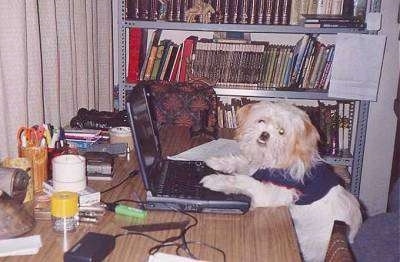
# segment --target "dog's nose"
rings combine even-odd
[[[269,139],[270,135],[269,133],[264,131],[265,132],[262,132],[260,136],[260,140],[265,141],[267,141]]]

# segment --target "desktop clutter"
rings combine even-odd
[[[88,186],[87,180],[99,180],[110,181],[113,177],[113,166],[115,157],[126,157],[129,161],[129,152],[134,149],[131,133],[125,113],[101,112],[93,110],[80,109],[77,116],[72,119],[69,127],[57,128],[49,124],[41,124],[28,127],[21,127],[16,133],[18,141],[18,157],[14,158],[8,157],[1,160],[0,167],[0,247],[0,256],[36,254],[41,246],[40,236],[20,237],[32,229],[38,220],[48,220],[55,232],[65,233],[76,230],[80,223],[97,223],[107,210],[129,216],[142,217],[146,216],[146,211],[118,204],[101,203],[101,192]],[[26,240],[32,245],[28,248],[16,250],[16,246]],[[33,205],[33,212],[27,212],[29,205]]]

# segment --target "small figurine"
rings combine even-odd
[[[210,23],[211,21],[211,15],[216,12],[215,11],[213,7],[212,7],[210,3],[206,3],[201,0],[195,0],[194,3],[193,7],[187,10],[186,12],[187,22],[191,23],[195,23],[197,17],[199,20],[199,22],[204,23]]]

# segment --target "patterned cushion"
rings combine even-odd
[[[157,125],[168,124],[191,127],[192,135],[203,133],[215,135],[216,131],[216,125],[217,121],[216,117],[217,107],[217,98],[213,87],[203,82],[185,82],[181,83],[162,81],[151,81],[150,86],[152,104]]]

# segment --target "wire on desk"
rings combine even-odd
[[[129,231],[125,233],[116,235],[115,238],[117,239],[118,237],[130,235],[137,235],[146,237],[154,241],[160,243],[157,245],[152,247],[149,251],[149,255],[153,255],[158,252],[162,248],[170,246],[176,246],[176,254],[179,255],[179,250],[183,250],[190,258],[199,259],[195,256],[194,256],[189,247],[189,244],[199,244],[213,249],[221,253],[223,258],[224,262],[226,261],[226,256],[224,251],[216,247],[200,241],[186,241],[186,235],[187,231],[198,224],[198,219],[194,216],[184,211],[175,208],[166,204],[165,204],[168,208],[172,210],[183,214],[189,217],[195,221],[183,229],[181,231],[177,236],[173,236],[168,238],[164,240],[160,240],[153,237],[148,234],[146,234],[139,232]],[[139,204],[143,206],[147,203],[144,201],[140,201],[128,199],[120,199],[108,204],[117,204],[121,202],[131,202]],[[181,243],[175,242],[181,238]]]
[[[129,179],[135,177],[138,173],[138,171],[137,170],[133,170],[133,171],[129,173],[127,177],[126,177],[117,184],[113,186],[111,186],[111,187],[100,192],[100,194],[103,194],[113,190],[118,187],[124,183]]]

